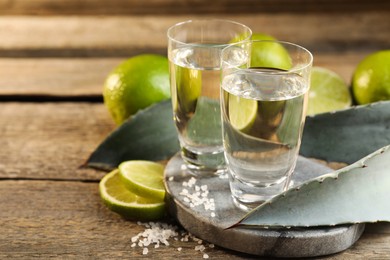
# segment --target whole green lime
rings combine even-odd
[[[276,40],[275,38],[269,35],[261,33],[254,33],[252,36],[252,40],[260,40],[265,42],[257,42],[253,43],[252,47],[251,60],[251,67],[273,68],[278,69],[285,70],[289,70],[292,66],[292,61],[288,51],[284,48],[282,44],[273,42],[271,42]]]
[[[357,67],[354,73],[352,81],[352,86],[353,94],[355,99],[358,104],[365,104],[379,101],[384,100],[390,100],[390,50],[382,50],[369,55],[360,62]]]
[[[147,107],[155,103],[170,98],[169,70],[168,59],[164,56],[152,54],[143,54],[131,58],[118,65],[108,76],[105,81],[103,91],[104,102],[112,117],[118,125],[122,123],[132,115],[133,115],[139,110]]]

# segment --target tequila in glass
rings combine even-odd
[[[221,82],[221,107],[224,151],[230,178],[229,182],[233,199],[236,205],[245,210],[253,208],[287,189],[297,160],[305,118],[310,78],[311,54],[307,54],[306,60],[300,60],[296,57],[304,57],[303,53],[291,52],[292,66],[290,70],[262,67],[251,67],[249,60],[251,54],[247,49],[231,46],[223,50],[222,54],[223,60]],[[296,45],[290,46],[286,43],[277,43],[287,45],[286,50],[300,48]]]
[[[189,172],[197,175],[226,173],[226,166],[223,151],[220,106],[220,55],[223,48],[234,42],[240,42],[249,40],[252,34],[250,29],[246,26],[232,21],[212,19],[210,20],[195,20],[183,22],[172,26],[168,31],[168,56],[170,64],[170,74],[173,114],[181,147],[181,155]]]
[[[220,69],[219,62],[221,46],[209,46],[194,46],[177,49],[172,51],[172,59],[170,60],[171,88],[174,120],[178,131],[179,140],[182,145],[182,152],[186,161],[191,165],[212,169],[221,167],[225,164],[224,159],[222,141],[220,107],[219,95]]]

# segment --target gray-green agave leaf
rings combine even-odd
[[[122,162],[128,160],[151,160],[155,161],[168,159],[180,150],[175,127],[173,122],[172,109],[170,100],[165,100],[149,107],[136,113],[131,119],[126,121],[106,138],[90,156],[84,165],[105,170],[110,170],[117,167]]]
[[[273,198],[255,209],[249,213],[240,221],[235,226],[272,226],[295,227],[326,226],[367,222],[390,221],[390,145],[380,149],[355,163],[334,172],[320,176]]]
[[[382,147],[390,144],[390,101],[382,101],[334,112],[315,115],[307,117],[303,134],[300,154],[306,157],[310,157],[329,161],[342,162],[350,164],[371,153]]]

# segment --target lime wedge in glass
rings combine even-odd
[[[165,205],[164,201],[151,198],[141,197],[128,190],[123,184],[119,176],[119,172],[117,169],[104,176],[99,184],[99,191],[104,204],[113,211],[118,213],[127,219],[144,221],[161,219],[165,214]]]
[[[255,121],[257,112],[257,104],[256,100],[248,99],[233,95],[229,93],[229,118],[231,123],[234,128],[243,132],[246,133],[250,130],[252,126]]]

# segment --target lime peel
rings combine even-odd
[[[390,50],[381,50],[373,53],[364,58],[358,65],[354,72],[352,82],[352,86],[353,94],[355,99],[358,104],[366,104],[384,100],[390,100]]]
[[[124,61],[112,70],[108,75],[104,83],[103,92],[104,103],[115,122],[119,125],[138,111],[163,100],[170,98],[169,69],[168,60],[165,56],[154,54],[140,54],[132,57]]]

